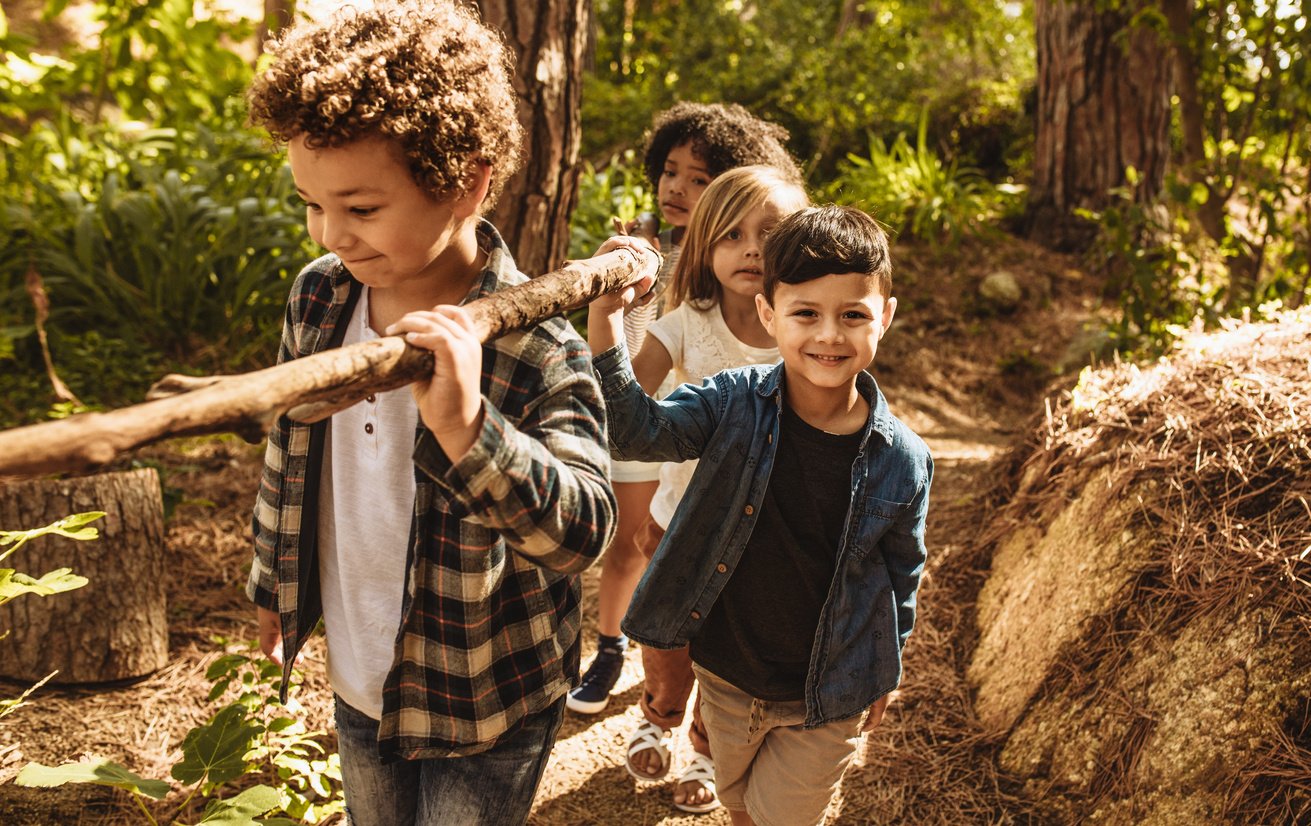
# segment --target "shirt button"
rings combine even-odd
[[[717,571],[720,573],[724,573],[727,571],[727,567],[724,563],[717,564]]]
[[[767,434],[767,442],[768,444],[772,444],[772,432],[771,432]]]
[[[372,403],[376,402],[377,398],[376,394],[371,394],[366,397],[366,401]]]
[[[745,514],[749,516],[754,513],[754,509],[752,505],[747,505],[744,510]]]
[[[372,434],[374,431],[374,427],[372,423],[365,423],[364,429],[367,434]]]
[[[700,612],[693,610],[690,615],[693,620],[700,620],[701,616]]]

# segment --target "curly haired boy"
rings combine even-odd
[[[408,389],[376,394],[318,424],[303,424],[282,416],[271,431],[253,522],[255,553],[247,591],[257,606],[262,649],[287,672],[321,616],[324,620],[347,806],[353,825],[523,823],[562,720],[566,692],[579,673],[579,572],[598,557],[613,531],[616,507],[607,476],[602,404],[586,345],[561,316],[484,346],[474,334],[462,303],[524,280],[495,228],[480,216],[518,164],[521,137],[502,39],[453,0],[342,7],[329,21],[297,23],[272,45],[273,61],[248,91],[251,119],[285,144],[311,237],[329,252],[299,273],[288,302],[279,361],[396,333],[434,354],[433,375]]]

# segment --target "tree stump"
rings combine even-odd
[[[31,682],[58,670],[54,683],[89,683],[135,678],[149,674],[166,664],[168,647],[164,579],[164,529],[160,483],[155,469],[142,469],[66,479],[25,481],[0,486],[0,530],[23,530],[41,527],[74,513],[103,510],[107,515],[94,523],[101,537],[93,541],[75,541],[53,535],[36,538],[6,560],[4,565],[37,577],[64,566],[90,581],[82,588],[45,597],[23,595],[0,607],[0,633],[11,632],[0,644],[0,676]]]

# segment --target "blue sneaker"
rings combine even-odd
[[[617,682],[623,666],[624,650],[619,648],[606,647],[600,649],[582,678],[579,686],[569,692],[566,701],[567,708],[580,714],[595,714],[601,712],[608,704],[611,691]]]

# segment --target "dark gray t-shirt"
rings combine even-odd
[[[776,457],[756,525],[737,566],[704,623],[699,635],[691,641],[691,656],[696,663],[760,700],[793,701],[803,700],[805,680],[821,611],[827,598],[836,567],[836,559],[850,505],[852,467],[860,445],[861,431],[846,435],[829,434],[810,426],[785,405]]]

